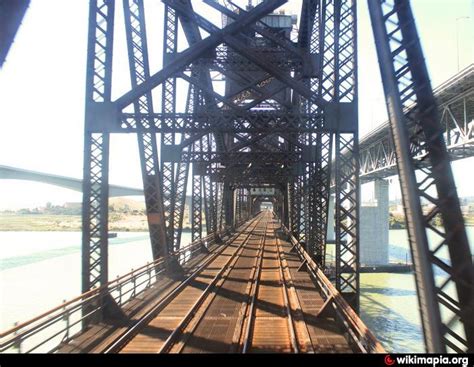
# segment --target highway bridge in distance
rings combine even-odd
[[[83,188],[83,180],[81,179],[70,177],[52,174],[3,165],[0,165],[0,179],[11,180],[21,180],[39,182],[65,188],[76,191],[82,192]],[[141,189],[134,188],[116,185],[109,185],[109,194],[111,197],[130,196],[143,196],[143,190]]]

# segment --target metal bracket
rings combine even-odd
[[[120,126],[121,114],[117,106],[114,102],[90,102],[86,111],[86,121],[88,122],[86,127],[86,131],[91,133],[95,133],[120,132],[121,130]]]
[[[325,121],[328,128],[332,128],[334,131],[338,131],[342,133],[356,133],[358,124],[357,119],[357,106],[355,102],[329,102],[325,107]]]
[[[308,267],[307,266],[307,260],[305,259],[298,268],[296,272],[307,271]]]
[[[164,145],[164,143],[161,147],[162,160],[166,162],[170,162],[177,163],[181,162],[181,156],[182,150],[181,146],[177,145]]]
[[[200,245],[200,252],[204,254],[208,254],[209,252],[208,248],[205,246],[204,242],[201,242]]]
[[[334,297],[332,295],[328,297],[319,311],[316,316],[316,318],[334,318],[335,316],[334,308],[330,306],[332,306],[332,302],[334,301]]]
[[[320,57],[318,53],[304,53],[303,56],[303,67],[302,74],[304,78],[319,78],[320,76],[320,68],[321,70],[320,61]]]

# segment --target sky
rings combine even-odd
[[[82,177],[84,109],[87,35],[88,0],[33,0],[0,74],[0,121],[2,132],[0,136],[0,164],[74,177]],[[411,0],[432,84],[435,87],[458,72],[458,59],[461,70],[474,61],[474,0]],[[384,98],[368,15],[366,1],[358,0],[359,86],[359,114],[360,136],[364,135],[387,119]],[[81,201],[80,193],[43,184],[8,180],[0,180],[0,209],[42,206],[47,201],[58,204],[68,201]],[[111,137],[110,183],[141,187],[141,179],[135,135],[115,135]],[[125,33],[121,22],[122,16],[121,1],[117,1],[116,35],[115,40],[113,94],[114,99],[128,90],[130,86],[125,44]],[[161,66],[162,32],[162,3],[158,0],[146,0],[151,72],[159,70]],[[470,184],[474,176],[468,179],[456,180],[459,194],[463,196],[474,196],[474,190]],[[472,158],[452,164],[456,179],[463,171],[464,177],[474,171],[465,168],[474,163]],[[301,0],[295,0],[285,7],[286,13],[296,13]],[[217,13],[200,8],[208,19],[218,22]],[[396,179],[391,187],[391,196],[399,196]]]

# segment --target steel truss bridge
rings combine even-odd
[[[456,160],[474,156],[474,63],[466,68],[434,90],[434,93],[439,110],[438,114],[447,148],[451,160]],[[398,173],[397,168],[395,147],[390,135],[390,127],[388,121],[377,129],[361,139],[359,146],[360,152],[360,177],[364,181],[387,177]],[[427,154],[425,150],[413,144],[410,148],[415,159],[420,160]]]
[[[462,119],[458,108],[472,109],[472,93],[452,102],[449,84],[437,95],[441,116],[431,87],[409,1],[393,0],[368,1],[368,5],[390,121],[359,143],[357,103],[357,18],[355,0],[303,0],[296,28],[292,17],[278,11],[287,0],[265,0],[254,6],[226,0],[218,1],[164,0],[163,64],[159,72],[150,71],[146,4],[141,0],[90,0],[87,60],[82,263],[83,295],[3,334],[2,350],[24,348],[29,339],[29,351],[61,338],[49,351],[90,352],[148,351],[161,352],[200,351],[276,351],[311,352],[328,351],[383,352],[383,348],[359,318],[359,180],[399,173],[400,178],[426,348],[430,352],[474,352],[474,272],[471,255],[449,159],[469,152],[473,125]],[[154,261],[114,281],[108,279],[108,196],[109,142],[111,133],[131,133],[137,136],[151,244]],[[116,5],[122,5],[132,89],[112,100],[112,68]],[[331,185],[335,194],[335,274],[325,274],[326,238]],[[192,244],[182,247],[181,240],[184,203],[189,185],[192,197]],[[210,22],[202,8],[220,13],[222,24]],[[259,210],[262,202],[272,202],[274,213]],[[252,189],[273,189],[272,194],[252,195]],[[40,332],[52,326],[56,334],[40,338]],[[421,202],[430,204],[423,210]]]

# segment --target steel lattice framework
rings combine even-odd
[[[162,65],[158,72],[151,73],[144,0],[122,0],[130,75],[131,89],[115,100],[111,99],[115,0],[90,0],[85,135],[83,224],[83,291],[107,283],[109,141],[111,133],[135,133],[137,137],[153,258],[169,255],[169,272],[179,272],[179,260],[172,255],[180,249],[187,190],[191,190],[190,221],[193,241],[201,241],[206,233],[218,241],[222,233],[230,231],[259,211],[261,201],[272,201],[275,212],[321,268],[326,270],[326,238],[331,184],[335,191],[335,234],[336,256],[334,284],[355,309],[359,310],[359,179],[360,165],[357,107],[357,17],[355,0],[303,0],[297,24],[291,16],[275,11],[288,0],[265,0],[254,6],[241,1],[213,0],[162,0],[164,21]],[[472,316],[473,282],[472,263],[458,201],[432,93],[408,2],[379,0],[369,3],[387,100],[391,108],[390,123],[405,201],[427,347],[429,351],[473,350]],[[425,152],[422,159],[412,159],[408,145],[419,147]],[[252,188],[274,188],[272,196],[256,195]],[[434,231],[441,240],[436,244],[428,243],[426,232]],[[427,214],[421,211],[420,196],[433,205]],[[433,220],[439,216],[443,218],[444,232],[433,226]],[[435,268],[444,273],[442,284],[434,276]],[[218,22],[204,14],[218,14]],[[415,169],[420,169],[425,176],[415,176]],[[409,113],[403,108],[415,102]]]
[[[434,91],[439,111],[439,116],[447,147],[451,160],[463,159],[474,155],[474,63],[440,86]],[[390,135],[390,127],[388,122],[361,139],[360,146],[360,171],[361,179],[365,181],[386,177],[397,174],[397,164],[394,144]],[[412,144],[410,150],[415,158],[423,162],[426,152],[423,146]]]
[[[416,281],[427,351],[444,351],[448,349],[459,352],[474,349],[473,307],[474,299],[474,275],[471,255],[463,221],[442,129],[410,6],[406,1],[395,0],[378,3],[369,2],[369,6],[389,114],[391,130],[395,147],[413,260],[416,268]],[[422,159],[412,153],[412,146],[418,147],[415,152],[424,151]],[[421,199],[428,203],[428,210],[422,211]],[[443,226],[438,228],[435,223],[436,219],[441,219]]]

